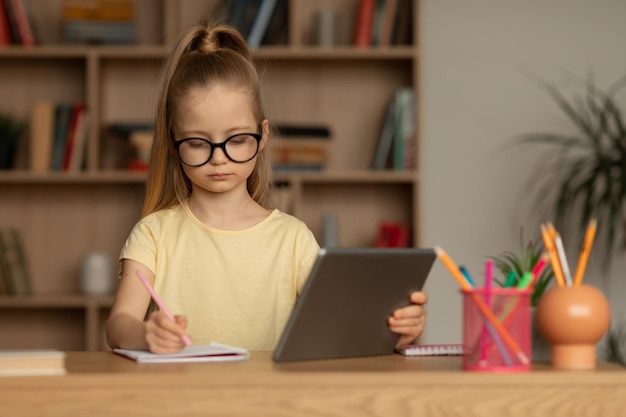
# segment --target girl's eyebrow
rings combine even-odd
[[[223,131],[224,139],[234,134],[241,133],[257,133],[258,127],[256,126],[251,128],[250,125],[239,125],[237,126],[231,127]],[[201,137],[212,138],[213,135],[209,134],[209,132],[204,130],[191,130],[187,131],[183,130],[181,133],[182,136],[187,137],[192,137],[196,136]]]

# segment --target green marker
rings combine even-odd
[[[508,287],[507,288],[512,286],[515,280],[516,276],[516,275],[515,271],[511,270],[508,275],[504,285],[504,287]]]
[[[522,276],[522,277],[518,283],[517,286],[518,289],[527,289],[532,281],[533,279],[533,275],[531,272],[527,271]]]

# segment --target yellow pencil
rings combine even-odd
[[[582,283],[586,267],[590,253],[594,240],[597,227],[597,222],[595,218],[590,221],[590,222],[587,228],[583,244],[575,272],[574,279],[574,286],[580,286]]]
[[[478,297],[476,293],[472,292],[472,287],[465,279],[460,271],[460,269],[441,247],[435,246],[434,249],[439,259],[449,271],[459,284],[463,290],[469,291],[471,298],[487,320],[491,323],[501,337],[511,350],[515,353],[522,364],[529,364],[529,359],[523,352],[519,346],[502,325],[482,299]]]
[[[545,248],[549,255],[552,267],[556,282],[560,286],[565,286],[565,279],[564,279],[554,241],[551,236],[552,234],[553,226],[551,230],[543,224],[540,225],[542,237],[544,244]]]

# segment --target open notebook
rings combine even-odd
[[[113,352],[120,355],[125,356],[140,363],[157,363],[180,362],[206,362],[246,360],[249,356],[249,352],[246,349],[213,342],[207,345],[193,345],[187,346],[180,352],[168,354],[156,354],[143,350],[114,349]]]

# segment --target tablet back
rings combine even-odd
[[[387,321],[394,310],[410,304],[409,296],[411,292],[421,290],[434,262],[436,255],[432,249],[400,248],[328,248],[321,250],[281,336],[273,355],[275,362],[380,355],[393,353],[398,335],[390,332]]]

